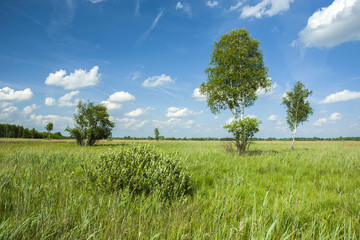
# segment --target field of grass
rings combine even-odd
[[[247,155],[237,156],[225,151],[224,142],[156,142],[152,141],[147,143],[164,152],[179,152],[192,175],[191,180],[194,190],[192,195],[170,201],[162,201],[156,194],[148,195],[134,195],[127,191],[108,193],[92,187],[80,165],[89,161],[95,161],[110,148],[115,151],[130,146],[131,141],[105,141],[93,147],[80,147],[71,142],[33,141],[16,141],[0,140],[0,239],[360,239],[360,142],[295,142],[295,150],[290,150],[290,142],[256,142],[251,145],[250,151]]]

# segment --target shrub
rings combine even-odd
[[[159,152],[147,145],[133,145],[130,149],[124,148],[117,152],[110,150],[101,156],[99,161],[85,165],[84,169],[90,179],[97,187],[111,192],[121,190],[126,188],[136,194],[144,193],[147,194],[154,192],[160,193],[161,198],[167,199],[182,196],[191,192],[190,180],[190,176],[186,167],[182,166],[181,162],[181,158],[177,153],[165,154]]]

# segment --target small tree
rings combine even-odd
[[[260,43],[256,40],[252,38],[247,30],[243,28],[234,30],[227,34],[222,35],[221,40],[215,43],[211,55],[209,66],[205,71],[208,75],[207,82],[200,85],[200,93],[207,97],[207,103],[213,113],[217,114],[222,110],[229,109],[233,114],[234,121],[230,125],[226,125],[225,128],[234,135],[238,153],[242,153],[246,150],[249,143],[248,136],[253,136],[254,132],[259,127],[240,127],[251,122],[244,119],[244,111],[245,107],[252,106],[257,98],[257,90],[262,89],[268,90],[271,85],[271,80],[268,76],[267,72],[267,68],[264,63],[262,51],[259,48]]]
[[[77,114],[74,115],[74,119],[77,125],[73,128],[68,127],[64,130],[69,132],[72,137],[74,137],[79,145],[86,145],[91,146],[98,140],[107,138],[111,136],[111,132],[115,125],[115,123],[110,121],[109,116],[107,112],[107,108],[101,104],[96,105],[92,102],[84,103],[80,101],[77,106]]]
[[[293,139],[291,147],[293,149],[294,144],[296,135],[297,127],[308,119],[309,115],[313,114],[313,110],[310,106],[310,102],[305,100],[313,93],[305,88],[304,84],[299,81],[294,84],[292,91],[287,92],[285,96],[282,99],[282,104],[286,106],[287,117],[286,119],[289,126],[292,132],[292,137]]]
[[[159,139],[159,132],[158,128],[155,128],[154,131],[154,133],[156,141],[160,140]]]
[[[53,129],[53,124],[54,123],[50,122],[46,125],[45,129],[48,131],[48,139],[50,139],[50,133]]]

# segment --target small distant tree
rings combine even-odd
[[[235,137],[238,154],[243,153],[248,147],[249,143],[249,137],[254,135],[258,130],[259,121],[254,120],[250,121],[244,117],[244,111],[245,107],[252,106],[257,98],[257,91],[260,89],[268,90],[271,85],[271,80],[268,76],[267,72],[267,68],[264,63],[262,51],[259,48],[260,42],[252,38],[247,30],[243,29],[236,29],[227,34],[222,35],[220,40],[215,43],[210,58],[209,67],[204,71],[208,74],[207,82],[200,85],[200,93],[206,96],[208,105],[213,113],[217,114],[222,110],[229,109],[233,115],[233,120],[231,124],[223,126]],[[246,126],[248,124],[252,125]]]
[[[53,129],[53,124],[54,123],[50,122],[46,125],[45,129],[48,131],[48,139],[50,139],[50,133]]]
[[[156,141],[160,140],[159,139],[159,132],[158,128],[155,128],[154,131],[154,133]]]
[[[305,100],[313,93],[305,88],[304,84],[299,81],[294,84],[293,90],[286,93],[282,100],[282,104],[286,106],[287,117],[286,119],[289,126],[292,132],[292,137],[293,139],[291,147],[293,149],[294,144],[296,135],[297,127],[308,119],[309,115],[313,114],[313,110],[310,106],[309,101]]]
[[[111,136],[112,130],[116,124],[114,122],[110,121],[106,106],[100,104],[96,105],[92,102],[84,103],[80,101],[77,106],[77,113],[73,116],[76,123],[74,128],[68,127],[64,130],[69,132],[71,136],[75,138],[78,144],[83,146],[84,145],[92,146],[97,140],[101,139],[105,139]]]

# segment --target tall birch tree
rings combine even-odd
[[[200,87],[200,93],[207,97],[207,103],[210,109],[214,114],[218,114],[222,110],[229,109],[233,115],[233,124],[244,120],[245,108],[253,105],[258,96],[256,93],[258,89],[269,89],[271,85],[271,80],[268,76],[267,69],[263,60],[263,53],[259,47],[260,42],[250,36],[249,32],[245,28],[232,30],[230,33],[222,35],[220,40],[214,44],[214,47],[211,53],[209,67],[206,68],[205,73],[208,75],[206,83],[202,83]],[[241,146],[242,136],[249,136],[249,134],[242,134],[237,131],[241,131],[240,127],[227,127],[228,130],[232,132],[235,138],[238,153],[243,152],[246,147]],[[254,131],[259,128],[243,128],[249,130]],[[240,126],[244,124],[236,124]]]
[[[282,104],[286,106],[287,117],[286,119],[289,126],[292,132],[292,143],[291,148],[293,149],[294,144],[296,136],[297,127],[308,119],[309,115],[313,115],[313,110],[310,106],[310,102],[306,100],[313,92],[305,88],[304,84],[299,81],[297,81],[294,86],[292,90],[286,93],[282,100]]]

